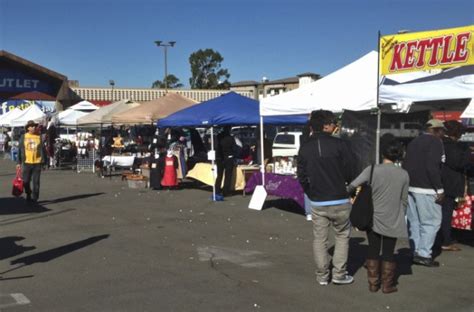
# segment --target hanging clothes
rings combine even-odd
[[[176,156],[168,154],[164,159],[164,164],[163,177],[161,181],[161,185],[165,187],[170,187],[177,186],[178,184],[178,178],[177,174],[178,164],[178,159]]]

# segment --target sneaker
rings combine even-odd
[[[312,221],[312,216],[313,215],[309,214],[307,215],[306,216],[306,220],[308,221]]]
[[[318,284],[321,286],[326,286],[330,283],[327,281],[318,281]]]
[[[217,194],[216,193],[214,197],[212,196],[211,195],[211,200],[216,201],[224,201],[224,197],[221,195]]]
[[[354,279],[352,276],[346,274],[346,275],[340,278],[333,278],[332,281],[334,284],[339,285],[344,285],[353,283]]]
[[[438,261],[435,261],[431,258],[422,257],[417,255],[415,255],[412,261],[413,263],[413,264],[426,266],[427,267],[439,267],[439,265],[440,265]]]

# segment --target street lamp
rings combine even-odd
[[[111,86],[112,90],[111,89],[112,102],[114,102],[114,91],[115,81],[113,80],[109,80],[109,85]]]
[[[167,76],[168,76],[167,69],[167,48],[170,47],[174,47],[174,46],[176,43],[176,41],[170,41],[166,43],[162,41],[157,40],[155,43],[158,47],[163,47],[164,49],[164,62],[165,76],[163,82],[164,80],[165,88],[165,93],[169,92],[168,91]]]

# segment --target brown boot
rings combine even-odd
[[[397,292],[398,289],[395,286],[395,279],[396,263],[394,262],[382,261],[382,292],[387,294],[390,293]]]
[[[372,292],[377,292],[380,288],[380,261],[377,259],[367,259],[366,262],[369,287],[369,291]]]

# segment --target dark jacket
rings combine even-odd
[[[465,184],[465,173],[469,163],[469,149],[465,144],[455,141],[449,138],[445,138],[443,141],[444,145],[444,149],[446,156],[446,161],[442,168],[442,179],[445,195],[453,198],[465,195],[464,194]]]
[[[432,191],[433,195],[443,188],[441,176],[441,168],[444,157],[444,148],[441,140],[433,135],[425,133],[419,136],[410,142],[407,148],[407,152],[403,167],[409,174],[411,188],[418,188]]]
[[[236,145],[235,140],[230,134],[226,133],[220,133],[217,137],[217,151],[216,155],[217,159],[223,160],[234,157],[235,145]]]
[[[349,196],[346,190],[346,183],[350,183],[354,177],[354,173],[351,153],[346,142],[327,133],[322,132],[313,134],[308,141],[301,146],[299,152],[297,162],[297,173],[298,179],[308,197],[313,201],[329,201],[349,198]]]
[[[25,161],[26,157],[25,153],[24,134],[20,137],[18,144],[18,164],[23,164]],[[42,165],[47,163],[46,156],[46,152],[45,148],[44,141],[41,135],[39,135],[40,137],[40,145],[38,148],[40,149],[41,161]]]

